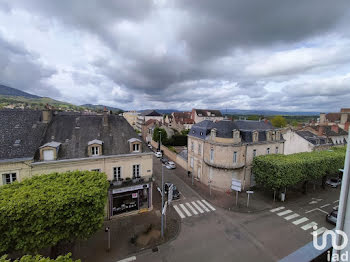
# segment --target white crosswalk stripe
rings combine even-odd
[[[192,215],[186,208],[183,204],[180,204],[180,206],[186,214],[188,216],[192,216]]]
[[[313,236],[317,236],[322,233],[326,231],[328,229],[324,227],[322,227],[320,228],[315,231],[311,232],[311,233]]]
[[[193,213],[196,215],[199,213],[189,204],[191,203],[186,203],[186,204],[190,209],[192,212]]]
[[[200,213],[204,213],[204,212],[197,204],[197,202],[196,204],[193,200],[191,203]]]
[[[286,217],[284,217],[285,220],[289,220],[293,219],[300,216],[298,215],[300,214],[293,213],[295,214],[290,215]]]
[[[311,228],[316,225],[318,224],[315,222],[311,222],[301,227],[303,230],[307,230]]]
[[[279,216],[282,216],[286,215],[293,212],[291,211],[293,210],[286,210],[284,211],[276,214]]]
[[[203,203],[198,200],[196,201],[206,212],[210,212],[210,211]]]
[[[295,224],[293,225],[298,225],[305,222],[309,220],[308,218],[304,217],[302,218],[301,218],[291,223]]]
[[[275,208],[269,211],[271,212],[275,212],[283,209],[286,207],[280,206],[282,207]]]
[[[202,202],[208,206],[212,211],[213,211],[217,210],[210,204],[205,200],[202,200]]]
[[[177,205],[175,205],[173,206],[175,210],[182,219],[186,217],[185,216],[182,212]]]

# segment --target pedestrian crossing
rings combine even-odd
[[[206,214],[210,212],[212,212],[216,210],[210,203],[205,200],[201,199],[203,200],[197,200],[189,202],[178,204],[173,205],[174,208],[177,213],[180,217],[182,219],[193,216],[198,215]]]
[[[317,227],[318,223],[311,221],[306,217],[300,217],[300,215],[296,213],[295,213],[291,210],[285,210],[285,207],[281,206],[270,210],[270,212],[274,213],[279,216],[284,218],[285,220],[289,221],[293,224],[300,227],[302,230],[307,231],[311,229],[313,230],[310,234],[314,236],[317,236],[323,233],[328,229],[324,227],[318,228]]]

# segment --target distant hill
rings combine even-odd
[[[139,110],[138,112],[142,112],[150,110],[154,110],[161,114],[171,114],[173,112],[179,112],[179,110],[173,109],[147,109],[143,110]]]
[[[108,106],[100,105],[87,104],[83,104],[82,106],[81,104],[81,107],[88,108],[92,110],[102,111],[104,108],[105,107],[109,110],[115,112],[119,112],[124,110],[117,108]]]
[[[224,110],[219,110],[223,113],[222,114],[241,115],[258,115],[271,116],[275,115],[294,116],[316,116],[320,114],[320,112],[297,112],[299,111],[293,112],[280,111],[260,110],[250,110],[230,109],[226,109]]]
[[[0,85],[0,95],[13,96],[18,96],[28,98],[42,98],[39,96],[33,95],[20,90],[3,85]]]

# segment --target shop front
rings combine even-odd
[[[111,188],[109,197],[110,201],[110,216],[115,216],[134,211],[149,210],[152,206],[152,183],[141,184],[132,186],[117,188]]]

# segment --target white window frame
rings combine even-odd
[[[140,178],[141,176],[140,168],[141,170],[140,164],[135,164],[137,165],[133,165],[132,177],[133,179]]]
[[[100,151],[99,146],[92,146],[91,149],[91,155],[94,156],[98,156],[99,154],[99,149]]]
[[[210,161],[213,161],[214,159],[214,150],[212,147],[210,150]]]
[[[134,143],[133,146],[133,152],[140,152],[140,144],[136,143]]]
[[[192,156],[190,162],[190,167],[193,168],[194,164],[194,159]]]
[[[2,174],[3,183],[4,185],[6,184],[10,184],[16,181],[17,181],[17,174],[16,172],[12,172],[10,173],[6,173]],[[8,180],[10,181],[7,181]]]
[[[55,159],[54,152],[54,150],[52,149],[44,149],[42,153],[43,155],[43,160],[46,161],[51,161]],[[52,158],[47,158],[47,157],[46,153],[47,154],[50,153],[52,154]]]
[[[113,167],[113,176],[114,180],[118,181],[121,180],[122,176],[121,178],[122,174],[122,167],[118,166],[119,167]]]
[[[233,163],[237,163],[237,153],[236,150],[233,154]]]

